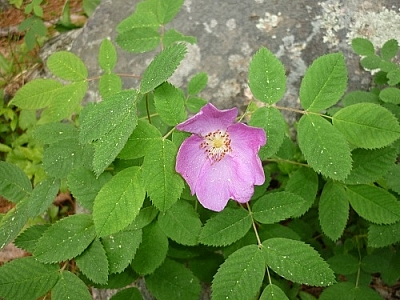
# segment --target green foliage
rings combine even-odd
[[[92,299],[92,298],[84,282],[80,279],[74,274],[68,271],[62,271],[59,279],[56,284],[52,290],[52,299],[57,300],[66,299],[70,298],[71,299],[77,299],[88,300]]]

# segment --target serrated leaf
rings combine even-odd
[[[298,140],[299,146],[305,157],[312,168],[317,172],[336,180],[343,180],[347,177],[351,170],[351,155],[349,147],[343,135],[325,119],[319,116],[310,114],[306,114],[301,117],[298,126]]]
[[[194,113],[198,113],[202,107],[208,103],[206,100],[198,97],[189,96],[186,103],[187,108],[190,112]]]
[[[64,86],[58,81],[51,79],[42,79],[38,78],[29,82],[21,87],[16,93],[10,104],[17,106],[22,109],[39,109],[44,108],[50,105],[56,92]]]
[[[266,145],[260,148],[259,155],[262,160],[269,158],[276,153],[279,149],[283,142],[285,132],[287,125],[280,111],[274,107],[262,107],[258,109],[253,113],[249,122],[249,125],[257,127],[263,128],[266,133],[267,139]]]
[[[35,300],[49,291],[57,282],[59,269],[57,265],[45,265],[39,262],[33,257],[23,257],[12,261],[3,265],[0,269],[0,296],[6,299],[14,299]]]
[[[160,53],[156,56],[146,69],[143,74],[140,86],[140,91],[142,94],[146,94],[154,89],[169,78],[172,75],[183,59],[186,53],[187,49],[185,45],[181,43],[177,43],[179,44],[174,44],[166,48]]]
[[[146,277],[146,284],[149,290],[157,299],[162,300],[175,299],[188,300],[192,299],[195,300],[199,299],[201,288],[199,280],[194,276],[192,272],[181,264],[167,258],[160,267],[156,269],[154,273]]]
[[[286,279],[297,283],[318,286],[327,286],[333,284],[335,280],[334,272],[330,269],[328,264],[320,257],[319,253],[310,246],[304,242],[292,240],[284,238],[271,238],[262,243],[264,252],[265,252],[267,265],[275,272]]]
[[[143,203],[145,196],[145,191],[143,187],[142,174],[141,168],[135,166],[123,170],[116,175],[102,187],[95,199],[93,207],[93,219],[97,234],[100,236],[104,236],[113,234],[127,227],[136,217]]]
[[[252,208],[253,216],[255,220],[263,224],[270,224],[277,223],[283,220],[290,218],[294,214],[298,212],[300,208],[304,205],[304,199],[300,196],[293,194],[289,192],[282,191],[282,192],[271,193],[263,196],[256,201]]]
[[[355,258],[355,257],[349,254],[335,254],[334,256],[330,257],[327,261],[330,266],[335,273],[343,275],[349,275],[353,274],[357,272],[360,266],[360,264],[359,259]]]
[[[85,283],[74,274],[69,271],[65,270],[61,272],[60,277],[56,284],[52,290],[52,300],[76,299],[85,300],[91,300],[92,298]]]
[[[341,53],[335,53],[322,56],[315,60],[311,66],[307,70],[301,83],[300,92],[300,103],[305,110],[312,112],[318,112],[336,104],[344,93],[347,87],[347,70],[343,54]]]
[[[387,103],[400,104],[400,89],[393,87],[388,87],[384,89],[379,93],[379,98],[383,101]]]
[[[388,172],[390,168],[394,165],[397,156],[396,149],[389,146],[384,148],[371,150],[358,148],[352,152],[353,163],[353,167],[349,175],[344,182],[347,184],[366,184],[371,183],[379,179]]]
[[[350,204],[355,211],[363,218],[371,222],[379,224],[391,224],[400,221],[400,203],[392,194],[381,188],[369,185],[349,185],[346,190]]]
[[[106,98],[111,96],[116,93],[120,92],[122,89],[122,82],[121,77],[113,73],[109,73],[111,74],[105,74],[100,77],[99,84],[99,91],[102,98]]]
[[[144,183],[147,193],[155,207],[156,207],[161,211],[165,211],[173,205],[177,201],[181,194],[184,186],[183,179],[175,172],[175,161],[177,153],[177,148],[174,143],[166,139],[161,139],[163,140],[156,141],[150,145],[142,166]]]
[[[320,199],[318,208],[319,210],[319,219],[322,230],[330,239],[334,241],[338,240],[343,233],[346,226],[349,214],[349,204],[347,195],[344,186],[334,181],[329,180],[324,186]]]
[[[68,123],[48,123],[35,127],[33,134],[34,138],[45,144],[50,144],[58,142],[62,140],[73,138],[77,136],[78,132],[77,128],[73,125]]]
[[[36,248],[36,244],[38,240],[42,235],[50,226],[50,224],[45,224],[41,225],[34,225],[29,227],[22,232],[14,241],[14,243],[17,247],[29,252],[33,253],[34,249]]]
[[[29,198],[29,206],[28,210],[31,217],[34,217],[40,215],[45,212],[50,205],[54,202],[57,195],[60,189],[60,180],[52,178],[46,178],[37,185],[33,190]]]
[[[98,59],[100,67],[105,71],[110,71],[114,68],[117,61],[117,53],[115,48],[111,41],[107,39],[104,39],[100,45]]]
[[[372,42],[365,38],[354,38],[351,43],[351,45],[353,49],[353,51],[359,55],[365,56],[372,55],[375,53],[375,50],[373,45]]]
[[[398,194],[400,194],[400,164],[396,164],[395,166],[394,164],[385,176],[385,178],[390,189],[394,191]]]
[[[225,299],[237,299],[239,300],[254,299],[260,289],[265,273],[265,262],[263,254],[257,245],[248,245],[238,250],[229,256],[226,260],[220,267],[214,278],[212,285],[212,299],[216,300]]]
[[[78,81],[87,80],[88,72],[86,67],[82,60],[77,56],[71,52],[63,51],[53,53],[48,59],[47,62],[47,66],[52,73],[62,79],[70,81]]]
[[[353,91],[346,94],[343,98],[341,102],[345,107],[348,106],[359,103],[369,102],[372,103],[379,104],[379,98],[375,93],[364,91],[360,91],[356,90],[358,91]]]
[[[254,97],[263,102],[271,104],[278,102],[283,96],[286,90],[286,82],[285,69],[281,61],[277,58],[265,47],[261,47],[259,51],[253,56],[249,66],[249,86]]]
[[[167,236],[163,232],[159,226],[157,222],[154,222],[143,228],[142,243],[140,244],[135,256],[132,262],[132,267],[137,273],[141,275],[145,275],[153,273],[163,262],[167,256],[168,246],[169,245]]]
[[[13,164],[4,161],[0,161],[0,195],[6,199],[15,203],[19,202],[24,198],[30,195],[32,189],[32,185],[29,179],[26,175],[20,168]]]
[[[320,296],[320,299],[323,300],[339,299],[344,300],[354,300],[354,289],[356,288],[353,283],[347,282],[340,282],[338,283],[333,285],[323,290],[323,291]]]
[[[99,284],[106,284],[108,280],[108,262],[105,250],[101,242],[96,238],[85,250],[85,251],[75,258],[75,262],[82,273],[89,279],[93,282]]]
[[[388,81],[387,83],[391,86],[393,86],[399,83],[400,83],[400,69],[398,68],[399,69],[392,70],[388,72],[386,78],[387,76]]]
[[[384,43],[380,51],[381,53],[382,58],[385,60],[390,60],[396,56],[398,52],[399,48],[398,41],[395,39],[390,39]]]
[[[227,207],[221,212],[217,214],[212,218],[207,221],[202,230],[200,234],[199,242],[206,245],[215,246],[225,246],[233,243],[243,237],[249,230],[251,226],[252,222],[252,218],[248,211],[242,208],[236,209],[231,208]]]
[[[83,252],[93,240],[96,234],[92,219],[90,215],[82,214],[74,215],[61,219],[51,226],[42,236],[38,241],[33,255],[40,261],[46,263],[51,263],[64,261],[75,257]]]
[[[262,293],[259,299],[260,300],[289,300],[289,299],[286,295],[278,286],[271,283],[267,285],[267,286]]]
[[[162,37],[162,40],[164,47],[168,47],[174,43],[179,42],[186,42],[190,44],[195,44],[197,41],[196,37],[190,36],[186,36],[179,32],[174,29],[170,29],[166,31]]]
[[[193,246],[198,244],[198,240],[200,233],[202,225],[199,216],[195,210],[192,205],[187,202],[182,200],[178,200],[174,205],[165,212],[160,214],[158,217],[158,222],[165,234],[171,239],[175,241],[180,244],[184,245]]]
[[[118,157],[122,159],[134,159],[142,157],[146,155],[152,144],[161,141],[162,136],[159,130],[155,126],[151,124],[147,121],[139,119],[136,127],[127,141],[124,147],[119,154]]]
[[[190,79],[187,87],[187,91],[189,95],[195,95],[201,92],[207,85],[208,80],[208,76],[207,73],[203,72],[199,72]]]
[[[98,193],[104,185],[111,180],[112,176],[110,173],[102,173],[97,179],[92,172],[82,166],[81,168],[74,169],[68,176],[67,179],[67,184],[69,189],[74,197],[79,203],[81,205],[88,210],[92,210],[94,201]]]
[[[171,84],[166,82],[156,88],[154,94],[154,102],[157,112],[165,123],[171,126],[174,126],[182,122],[187,119],[187,114],[185,108],[185,97],[182,91]]]
[[[127,230],[136,230],[141,229],[148,225],[155,219],[158,214],[158,210],[153,206],[149,206],[142,208],[132,224],[128,226]]]
[[[368,230],[368,246],[377,248],[381,247],[385,247],[396,243],[400,241],[400,235],[399,237],[400,227],[400,221],[392,224],[387,225],[383,225],[371,224]]]
[[[165,24],[171,21],[176,15],[180,10],[182,5],[183,5],[184,0],[155,0],[157,1],[153,1],[157,6],[156,11],[160,24]]]
[[[116,38],[116,43],[123,49],[127,51],[135,53],[139,53],[148,52],[154,49],[159,45],[160,41],[160,36],[159,32],[155,29],[151,27],[144,27],[140,28],[135,28],[125,31],[119,33]]]
[[[135,287],[129,287],[131,288],[126,288],[118,292],[111,297],[110,300],[143,300],[143,298],[141,292]]]
[[[121,273],[130,263],[134,257],[139,246],[142,241],[142,230],[140,229],[138,230],[125,230],[109,236],[102,238],[102,242],[104,246],[108,260],[109,268],[109,273]]]

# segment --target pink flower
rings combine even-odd
[[[230,198],[241,203],[248,203],[254,192],[254,185],[263,185],[265,177],[258,153],[260,147],[266,143],[266,136],[263,129],[248,126],[241,123],[234,123],[237,113],[237,108],[221,110],[209,103],[203,107],[199,113],[175,127],[179,130],[194,133],[183,142],[177,154],[176,171],[181,174],[190,187],[192,195],[196,194],[199,201],[204,207],[214,211],[222,211]]]

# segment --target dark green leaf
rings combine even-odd
[[[385,178],[390,189],[391,189],[397,193],[400,194],[400,164],[395,164],[397,165],[393,165],[386,175]]]
[[[349,93],[348,93],[343,97],[342,102],[343,106],[349,106],[354,104],[367,102],[372,103],[379,104],[379,98],[375,93],[364,91],[353,91]]]
[[[109,299],[111,300],[143,300],[143,298],[141,292],[135,287],[130,287],[132,288],[127,288],[122,290],[115,294]]]
[[[400,222],[396,222],[396,223],[388,225],[382,225],[370,224],[368,232],[368,245],[371,247],[385,247],[396,243],[400,241],[400,235],[399,237],[400,227]]]
[[[384,60],[390,60],[396,56],[398,52],[399,48],[398,41],[394,39],[390,39],[384,43],[381,49],[381,55]]]
[[[185,104],[185,98],[183,92],[169,83],[165,82],[156,88],[154,94],[154,103],[157,111],[163,121],[170,126],[174,126],[184,121],[187,117],[184,102]]]
[[[260,300],[289,300],[289,299],[283,291],[276,285],[272,284],[268,284],[266,288],[264,290],[259,299]]]
[[[23,171],[15,165],[4,161],[0,161],[0,195],[10,201],[16,203],[20,201],[24,198],[30,195],[32,188],[31,183],[29,179]]]
[[[353,274],[357,272],[360,266],[360,263],[358,259],[353,256],[349,254],[335,254],[335,255],[328,259],[327,261],[330,266],[335,273],[343,275],[348,275]]]
[[[89,292],[88,288],[83,281],[74,274],[69,271],[64,270],[60,275],[60,277],[56,284],[52,290],[52,300],[76,299],[83,300],[91,300],[92,298]]]
[[[35,248],[38,240],[43,234],[50,226],[50,224],[44,224],[42,225],[35,225],[31,226],[26,229],[15,239],[14,243],[17,247],[22,249],[31,253],[33,253]]]
[[[60,180],[52,178],[46,178],[37,185],[32,192],[29,198],[29,206],[28,210],[31,217],[36,217],[34,216],[40,215],[45,212],[50,205],[54,202],[57,195],[60,189]]]

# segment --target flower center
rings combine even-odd
[[[218,130],[214,132],[211,132],[204,136],[204,139],[200,146],[205,152],[208,158],[216,162],[220,161],[226,154],[232,151],[231,145],[231,141],[228,133],[222,130]]]

